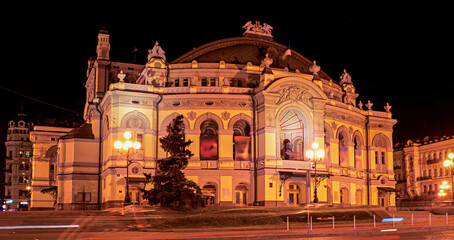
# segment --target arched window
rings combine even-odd
[[[361,141],[359,137],[360,136],[355,136],[354,141],[354,158],[355,156],[354,168],[358,169],[362,168],[362,154],[361,145]]]
[[[280,132],[281,150],[281,155],[282,159],[289,160],[304,160],[304,153],[303,125],[303,120],[301,115],[298,111],[290,110],[285,112],[280,116],[279,121]]]
[[[348,154],[347,139],[345,135],[344,137],[344,133],[340,132],[338,137],[339,143],[339,166],[344,166],[344,167],[348,166]]]
[[[234,160],[245,161],[250,161],[251,159],[251,146],[250,127],[249,125],[246,121],[242,120],[238,120],[233,126],[233,156]]]
[[[201,132],[200,139],[200,159],[203,160],[217,160],[218,158],[218,126],[216,122],[210,119],[203,121],[200,128]]]
[[[376,170],[381,172],[385,172],[387,168],[387,149],[389,140],[382,134],[377,134],[373,139],[372,143],[375,150],[375,156]],[[413,158],[411,158],[410,161],[410,170],[414,169],[413,168],[412,161],[413,163]]]

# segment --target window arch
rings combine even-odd
[[[377,171],[385,172],[386,171],[388,162],[387,153],[388,152],[392,151],[392,149],[387,148],[391,148],[391,144],[389,140],[384,134],[380,133],[376,135],[375,135],[372,141],[372,146],[374,150],[375,162]]]
[[[246,161],[250,161],[251,159],[251,139],[250,135],[251,129],[249,124],[244,120],[239,120],[234,123],[233,128],[233,156],[234,160]]]
[[[200,159],[203,160],[217,160],[218,158],[218,129],[219,131],[218,125],[215,121],[211,119],[206,119],[208,120],[203,121],[200,126]]]
[[[282,143],[281,150],[281,158],[287,160],[291,159],[304,160],[304,140],[303,119],[301,115],[298,111],[294,110],[288,110],[281,115],[279,119],[280,135],[280,142]]]

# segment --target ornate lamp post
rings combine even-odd
[[[454,172],[451,170],[453,170],[454,160],[453,162],[454,158],[454,153],[449,153],[448,156],[449,159],[445,160],[443,163],[444,166],[450,170],[452,178],[452,182],[451,186],[454,186]],[[452,190],[453,194],[453,202],[454,200],[454,189]]]
[[[439,197],[443,197],[447,195],[446,194],[445,190],[449,189],[450,187],[451,186],[447,184],[447,181],[443,181],[442,184],[441,186],[440,184],[440,189],[438,195]]]
[[[130,197],[129,196],[129,166],[131,163],[130,156],[133,156],[136,152],[137,154],[137,150],[141,148],[141,143],[139,142],[133,142],[130,140],[132,136],[133,135],[129,132],[125,132],[124,135],[123,135],[126,141],[124,143],[120,141],[115,141],[114,146],[120,154],[124,155],[126,158],[127,163],[126,168],[127,175],[126,176],[126,191],[124,201],[124,203],[130,203],[131,201]]]
[[[309,160],[313,162],[315,166],[315,178],[314,184],[314,198],[313,202],[316,203],[318,203],[319,202],[317,194],[317,164],[324,158],[325,154],[324,150],[322,149],[318,149],[319,145],[315,141],[312,145],[312,148],[314,149],[306,151],[306,156]]]

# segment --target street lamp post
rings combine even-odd
[[[449,153],[448,156],[449,159],[446,159],[443,163],[444,166],[449,169],[452,177],[452,182],[451,186],[454,186],[454,174],[453,170],[454,160],[454,153]],[[453,204],[454,202],[454,188],[452,189],[453,199]]]
[[[132,161],[131,162],[130,157],[132,152],[132,157],[137,151],[137,150],[141,148],[141,143],[139,142],[133,142],[130,140],[132,136],[133,135],[129,132],[125,132],[124,135],[123,135],[126,141],[124,143],[120,141],[115,141],[114,146],[120,154],[124,155],[126,158],[127,163],[126,168],[126,191],[124,201],[124,203],[130,203],[131,201],[129,194],[129,165],[130,165]]]
[[[314,198],[313,202],[316,203],[318,203],[319,202],[317,194],[317,165],[324,157],[325,153],[323,149],[318,149],[319,145],[315,141],[312,145],[313,150],[308,150],[306,153],[306,157],[311,161],[313,162],[315,167],[314,194]]]

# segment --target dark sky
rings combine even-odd
[[[116,61],[131,61],[131,52],[136,46],[139,51],[139,63],[145,63],[147,52],[158,39],[166,54],[169,62],[193,48],[218,39],[242,36],[242,27],[247,21],[267,23],[274,27],[273,33],[274,41],[287,45],[311,60],[315,60],[333,79],[338,80],[345,67],[351,75],[362,103],[370,99],[374,104],[373,109],[383,111],[383,106],[389,101],[393,115],[398,121],[394,128],[394,140],[399,141],[427,136],[454,134],[454,105],[452,67],[452,14],[448,14],[449,6],[401,5],[332,5],[328,4],[312,5],[303,2],[295,6],[289,3],[256,3],[251,7],[241,3],[221,1],[220,5],[199,5],[174,3],[170,5],[116,3],[107,9],[90,5],[76,6],[19,6],[10,9],[12,14],[2,14],[3,59],[8,63],[2,68],[3,75],[0,86],[74,111],[83,112],[85,98],[84,85],[88,57],[96,57],[97,34],[101,28],[105,28],[111,33],[111,60]],[[21,108],[33,118],[42,117],[73,118],[75,114],[24,98],[0,88],[0,103],[3,110],[0,119],[0,145],[4,145],[5,132],[8,122]]]

